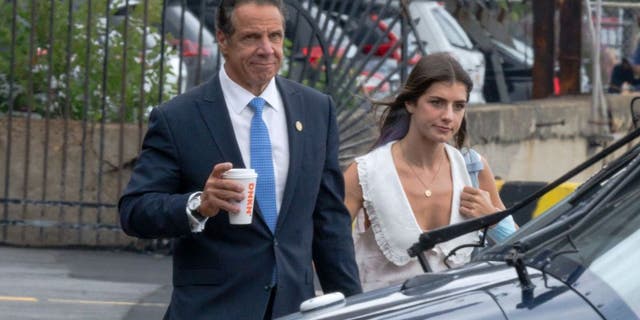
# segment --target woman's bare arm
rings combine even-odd
[[[492,171],[487,161],[484,157],[480,157],[485,167],[479,173],[478,179],[480,189],[487,191],[489,193],[492,203],[496,209],[502,210],[506,209],[500,197],[496,186],[496,182]]]
[[[345,198],[344,202],[351,216],[352,221],[355,219],[358,212],[363,206],[363,196],[362,189],[359,183],[359,179],[357,169],[357,164],[358,163],[354,162],[347,168],[343,174],[345,183]]]

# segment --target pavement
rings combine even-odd
[[[0,246],[0,319],[20,320],[25,319],[63,319],[67,320],[120,319],[161,319],[170,299],[171,291],[171,257],[164,255],[139,253],[123,251],[24,248]]]

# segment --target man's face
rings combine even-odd
[[[225,70],[231,79],[257,96],[261,93],[272,78],[276,75],[280,68],[283,54],[284,30],[284,22],[282,14],[276,6],[270,5],[260,5],[253,3],[246,3],[235,8],[231,19],[235,32],[231,35],[227,35],[218,29],[217,35],[220,48],[225,58]]]

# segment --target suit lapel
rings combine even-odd
[[[303,131],[297,131],[296,126],[297,122],[303,125],[305,123],[303,103],[301,92],[296,90],[277,77],[276,82],[282,97],[287,119],[286,119],[289,144],[289,155],[290,159],[289,166],[285,188],[276,226],[276,232],[285,219],[288,209],[295,194],[295,190],[301,164],[301,157],[304,145],[302,137]]]
[[[199,111],[206,124],[217,147],[225,160],[233,163],[234,167],[246,167],[243,161],[231,122],[227,106],[223,95],[218,76],[214,76],[206,85],[207,87],[203,95],[203,100],[198,103]]]

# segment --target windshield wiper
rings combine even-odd
[[[588,202],[584,207],[565,219],[549,225],[519,239],[513,246],[519,253],[525,253],[532,249],[543,245],[553,240],[567,235],[571,230],[589,220],[589,217],[599,213],[602,207],[608,204],[612,198],[616,198],[620,190],[626,187],[629,181],[634,181],[635,177],[640,173],[640,166],[637,165],[640,163],[640,155],[637,155],[628,165],[632,169],[627,173],[623,175],[618,175],[609,183],[600,190],[599,190],[594,199]]]
[[[543,187],[527,198],[517,203],[506,210],[482,217],[472,219],[453,225],[441,227],[421,234],[418,241],[407,250],[410,257],[417,257],[424,271],[429,273],[430,269],[423,252],[432,249],[436,244],[445,242],[468,233],[486,228],[497,223],[509,215],[521,209],[534,201],[538,200],[542,196],[605,157],[640,136],[640,129],[636,129],[615,142],[592,157],[552,182]]]
[[[523,259],[525,255],[529,250],[543,246],[552,242],[559,238],[567,237],[569,243],[574,249],[559,252],[547,258],[547,262],[542,268],[544,276],[546,273],[546,268],[549,263],[559,255],[580,252],[571,238],[571,231],[593,220],[590,218],[595,215],[601,214],[602,208],[609,204],[610,200],[616,198],[621,190],[637,180],[637,177],[640,173],[640,166],[636,165],[640,162],[640,155],[637,155],[628,165],[632,170],[626,175],[621,175],[614,177],[614,180],[609,183],[600,190],[594,199],[589,201],[585,206],[564,220],[553,223],[522,238],[514,244],[505,258],[505,262],[516,269],[523,292],[533,290],[533,285],[528,275]]]

